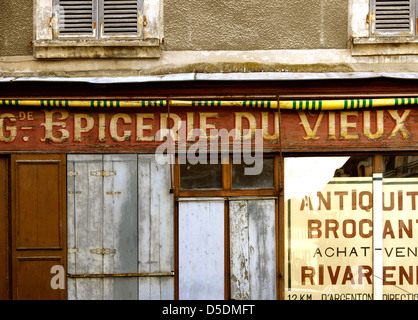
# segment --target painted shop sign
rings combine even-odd
[[[353,177],[332,178],[324,188],[304,197],[293,197],[287,200],[286,209],[286,298],[291,300],[295,299],[342,300],[373,300],[373,282],[382,282],[384,300],[418,300],[418,248],[416,240],[418,236],[418,178],[384,178],[382,198],[382,232],[377,234],[374,229],[373,218],[373,185],[372,178]],[[374,249],[373,244],[373,237],[382,237],[383,243],[382,279],[376,278],[373,260]]]
[[[359,144],[381,150],[381,148],[418,150],[417,131],[418,113],[416,109],[382,110],[318,111],[283,110],[280,116],[276,109],[239,109],[235,108],[219,110],[215,109],[203,112],[202,108],[178,108],[170,113],[166,112],[149,112],[158,110],[150,108],[145,112],[132,112],[132,108],[108,112],[97,112],[96,109],[88,110],[59,108],[30,110],[21,107],[17,110],[10,107],[0,110],[0,149],[4,151],[23,150],[34,150],[67,151],[89,148],[91,152],[102,152],[113,149],[146,150],[152,151],[166,139],[167,130],[171,130],[172,137],[177,142],[184,140],[188,143],[196,140],[198,136],[210,139],[219,139],[218,131],[226,128],[234,141],[252,136],[253,142],[256,131],[262,132],[264,150],[277,150],[281,142],[284,151],[306,151],[307,146],[322,150],[356,150]]]

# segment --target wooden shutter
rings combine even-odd
[[[375,17],[374,28],[374,34],[396,34],[400,35],[404,34],[407,35],[412,33],[412,28],[414,13],[412,3],[414,1],[404,1],[400,0],[396,1],[390,0],[374,0],[374,13]]]
[[[11,182],[12,204],[12,255],[13,299],[66,299],[66,288],[58,289],[52,288],[51,283],[52,276],[51,268],[56,265],[66,266],[66,199],[65,195],[66,163],[65,155],[12,155]]]
[[[68,155],[69,166],[68,193],[68,241],[69,248],[68,270],[71,275],[111,275],[136,273],[138,262],[138,245],[137,236],[138,232],[137,211],[137,160],[136,155]],[[136,299],[138,294],[138,283],[136,278],[126,277],[104,277],[96,278],[87,276],[78,278],[70,278],[69,285],[69,299]]]
[[[101,5],[101,13],[102,17],[101,28],[101,36],[106,37],[141,37],[142,29],[140,25],[141,7],[141,2],[137,0],[102,0]]]
[[[112,155],[68,155],[68,247],[69,299],[174,299],[174,279],[171,273],[174,267],[173,220],[173,200],[170,191],[169,174],[168,167],[156,163],[154,155],[116,154]]]
[[[57,17],[57,23],[58,23],[56,36],[60,37],[95,37],[96,32],[95,32],[97,17],[97,0],[55,0],[55,13]]]

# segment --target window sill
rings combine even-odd
[[[383,36],[379,37],[356,37],[352,38],[352,55],[355,56],[388,55],[414,55],[418,54],[418,37],[412,36]]]
[[[160,58],[160,48],[159,39],[148,39],[146,40],[37,40],[33,41],[34,55],[35,59],[75,59],[98,58]]]

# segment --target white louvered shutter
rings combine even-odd
[[[142,2],[138,0],[102,0],[101,7],[101,37],[140,37],[142,33],[142,26],[140,16],[141,16]]]
[[[396,35],[409,35],[413,34],[413,28],[415,13],[414,7],[415,0],[406,1],[400,0],[374,0],[374,18],[374,33],[377,35],[391,34]]]
[[[95,26],[96,28],[97,14],[97,0],[56,0],[54,9],[57,19],[57,30],[56,35],[60,38],[64,37],[85,38],[89,38],[96,37]]]

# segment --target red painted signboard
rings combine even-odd
[[[230,145],[234,141],[251,140],[252,144],[262,145],[264,151],[278,151],[280,147],[286,152],[383,150],[418,150],[417,129],[418,112],[417,108],[334,111],[281,111],[265,109],[226,108],[222,109],[194,108],[176,108],[169,113],[158,108],[141,108],[138,112],[131,109],[82,109],[78,108],[32,109],[10,107],[0,110],[0,152],[24,151],[101,153],[106,152],[154,152],[156,148],[167,140],[166,136],[170,131],[175,143],[185,143],[189,145],[202,138],[211,141],[220,140],[223,133],[227,132]],[[256,140],[257,136],[262,136],[262,140]]]

